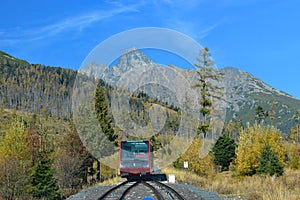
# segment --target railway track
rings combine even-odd
[[[169,186],[158,181],[151,181],[137,180],[139,181],[132,182],[126,181],[106,191],[102,196],[97,199],[100,200],[125,200],[126,196],[130,194],[130,190],[131,191],[135,188],[140,186],[141,185],[145,186],[143,189],[139,187],[139,192],[143,193],[144,194],[148,193],[149,195],[149,188],[151,190],[154,197],[151,198],[158,200],[184,200],[186,199],[175,190]],[[148,190],[146,191],[142,191],[140,190]]]

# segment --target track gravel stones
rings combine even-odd
[[[167,183],[166,185],[167,185],[174,189],[187,200],[218,200],[222,199],[217,195],[213,193],[203,190],[187,184],[171,184]],[[69,197],[68,200],[96,200],[109,189],[115,186],[116,185],[112,185],[108,186],[94,186],[83,190],[76,194]],[[135,187],[126,195],[125,199],[128,200],[142,200],[146,197],[150,197],[154,200],[156,199],[156,197],[152,190],[142,184],[140,184]],[[166,198],[171,199],[169,196],[169,192],[167,191],[162,189],[161,192],[165,199]],[[155,185],[154,183],[148,182],[152,184],[150,185]]]

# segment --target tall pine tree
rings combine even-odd
[[[210,116],[213,104],[213,98],[220,98],[218,94],[220,93],[222,88],[212,83],[216,81],[220,81],[222,74],[214,67],[215,63],[211,58],[211,54],[209,52],[208,48],[204,48],[204,49],[200,51],[199,57],[197,59],[198,63],[193,65],[197,68],[198,82],[193,87],[199,89],[201,98],[199,102],[200,106],[200,110],[201,119],[198,128],[199,132],[203,134],[203,138],[206,138],[207,132],[211,129],[210,120]]]
[[[106,86],[104,81],[100,79],[98,84],[96,88],[95,95],[95,110],[97,115],[97,119],[99,120],[100,125],[103,132],[108,138],[110,141],[115,142],[116,146],[118,144],[116,140],[117,139],[117,135],[115,135],[114,130],[112,124],[112,116],[109,112],[108,90],[108,88],[110,86]]]

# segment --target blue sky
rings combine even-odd
[[[76,69],[79,68],[84,59],[94,47],[104,40],[117,33],[135,28],[148,27],[160,27],[172,29],[183,33],[193,38],[200,44],[209,48],[213,58],[219,68],[231,66],[241,69],[254,75],[273,87],[286,92],[300,99],[299,79],[300,71],[300,1],[296,0],[202,0],[137,0],[121,1],[117,0],[109,1],[74,1],[70,0],[20,1],[13,0],[7,1],[1,0],[0,25],[0,49],[14,56],[28,61],[32,63]]]

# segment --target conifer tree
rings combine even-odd
[[[57,181],[54,177],[55,171],[53,165],[54,160],[52,154],[54,151],[53,141],[48,138],[47,130],[44,126],[43,130],[36,132],[37,140],[37,145],[35,149],[36,151],[36,160],[32,168],[31,179],[31,194],[34,198],[43,199],[50,199],[48,200],[57,199],[61,199],[61,195],[59,191],[59,186]]]
[[[296,142],[299,142],[299,133],[300,129],[299,131],[300,127],[300,123],[299,125],[300,117],[299,111],[296,111],[295,117],[295,121],[296,125],[295,124],[296,130]]]
[[[221,166],[221,170],[224,171],[224,170],[228,170],[229,168],[230,163],[232,162],[235,156],[235,152],[236,146],[234,139],[230,137],[226,134],[222,134],[218,139],[213,148],[212,147],[213,160],[216,165]]]
[[[59,192],[59,187],[57,182],[54,178],[54,174],[55,170],[52,168],[53,160],[49,157],[49,153],[44,151],[40,153],[40,159],[33,169],[32,180],[32,196],[39,199],[43,199],[42,198],[51,200],[54,199],[61,199],[61,196]]]
[[[273,176],[274,175],[279,176],[283,174],[284,170],[284,166],[280,163],[278,158],[275,152],[271,150],[270,146],[268,145],[266,145],[262,151],[260,161],[259,167],[256,171],[260,174],[265,174]]]
[[[255,118],[256,119],[258,124],[263,124],[265,121],[266,117],[268,117],[268,113],[267,111],[263,111],[265,110],[260,106],[259,106],[255,108],[256,113]]]
[[[115,140],[117,139],[117,135],[115,135],[114,130],[112,124],[112,116],[109,112],[109,104],[108,100],[107,89],[103,80],[100,79],[98,84],[96,88],[95,95],[95,110],[97,115],[97,119],[99,120],[100,125],[103,132],[108,138],[110,141],[117,143]]]
[[[275,113],[275,107],[276,105],[273,101],[269,111],[269,116],[272,124],[273,124],[275,120],[275,115],[274,117]]]
[[[206,138],[207,130],[208,132],[211,128],[210,121],[210,116],[213,104],[213,97],[216,98],[220,98],[218,95],[220,92],[222,88],[217,86],[216,84],[213,84],[213,81],[220,81],[220,79],[222,75],[218,70],[214,68],[215,63],[214,62],[211,58],[211,53],[210,55],[209,50],[206,46],[204,49],[200,51],[199,58],[198,56],[197,61],[199,62],[194,65],[197,69],[198,81],[193,87],[199,89],[201,98],[199,102],[200,106],[201,106],[199,111],[201,116],[201,119],[198,128],[199,132],[203,133],[203,137]]]

